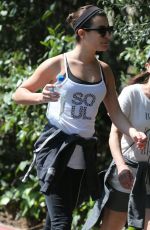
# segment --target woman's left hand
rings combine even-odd
[[[118,178],[120,183],[123,188],[127,189],[131,189],[133,184],[134,179],[133,176],[132,172],[128,166],[129,165],[124,164],[120,164],[122,165],[117,166],[118,174]]]

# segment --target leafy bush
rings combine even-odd
[[[10,77],[4,76],[0,79],[0,101],[1,105],[0,118],[1,124],[0,131],[1,139],[0,144],[1,150],[0,154],[2,160],[0,164],[2,169],[0,173],[1,179],[0,202],[0,207],[10,208],[12,206],[17,206],[17,217],[24,216],[32,218],[32,216],[37,219],[45,212],[45,205],[43,196],[39,192],[39,187],[35,172],[30,175],[30,179],[26,183],[22,183],[20,179],[29,166],[33,155],[32,151],[33,149],[33,145],[46,123],[46,104],[33,106],[17,105],[12,100],[12,95],[16,88],[27,78],[32,74],[36,66],[34,68],[30,65],[23,64],[23,62],[26,58],[22,52],[17,51],[10,54],[5,53],[8,61],[3,60],[0,64],[0,69]],[[48,47],[45,57],[56,55],[65,50],[65,44],[68,43],[67,48],[72,45],[72,37],[66,36],[59,32],[59,25],[55,29],[47,28],[50,34],[46,37],[45,41],[41,42],[44,46]]]
[[[1,151],[0,152],[1,158],[2,160],[0,164],[1,168],[0,177],[1,175],[1,183],[2,185],[0,191],[0,207],[3,208],[5,204],[6,207],[11,205],[15,203],[18,210],[17,215],[35,215],[36,218],[39,213],[39,208],[37,212],[37,207],[43,203],[38,203],[42,198],[37,199],[38,194],[34,192],[38,189],[37,180],[35,176],[32,176],[28,183],[23,184],[20,179],[29,164],[32,157],[32,150],[33,144],[37,138],[42,128],[45,121],[45,117],[44,115],[46,107],[45,105],[35,107],[25,106],[19,106],[14,103],[11,98],[14,91],[19,84],[32,73],[32,68],[29,66],[24,66],[20,65],[22,58],[23,54],[19,53],[13,53],[11,57],[7,61],[7,66],[6,68],[9,73],[9,78],[5,77],[0,79],[0,101],[1,105],[0,118],[1,123],[0,130],[1,139],[0,144]],[[33,209],[36,210],[36,212],[33,212]],[[32,205],[34,200],[34,206]]]

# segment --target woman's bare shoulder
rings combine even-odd
[[[105,70],[111,69],[108,63],[104,62],[99,60],[99,62],[102,68]]]
[[[39,76],[42,75],[42,77],[47,78],[49,78],[49,75],[51,75],[51,79],[54,79],[57,74],[62,70],[63,60],[63,54],[60,54],[60,55],[53,57],[49,58],[45,60],[38,66],[33,75]]]
[[[105,63],[107,62],[99,61],[100,64],[104,73],[106,80],[106,82],[108,78],[110,82],[110,79],[113,79],[114,77],[111,67],[110,68],[109,64]]]
[[[61,65],[61,64],[63,60],[63,54],[58,55],[53,57],[51,57],[42,62],[41,65],[43,65],[44,67],[44,65],[48,66],[57,65]]]

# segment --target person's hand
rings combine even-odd
[[[57,92],[56,92],[53,90],[55,86],[52,84],[49,84],[45,85],[45,86],[42,91],[42,101],[43,103],[48,102],[54,102],[58,101],[58,100],[60,96],[61,95]]]
[[[126,164],[121,164],[123,165],[117,166],[118,172],[118,177],[119,181],[123,188],[127,189],[131,189],[133,184],[134,179],[133,176],[133,175],[130,169]]]
[[[135,143],[137,148],[141,150],[143,150],[145,147],[147,141],[147,137],[145,133],[143,132],[137,131],[137,130],[133,128],[132,130],[131,128],[130,135],[131,137]]]

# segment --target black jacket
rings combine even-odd
[[[71,156],[75,149],[76,145],[81,145],[83,148],[84,156],[86,164],[86,168],[85,173],[86,177],[85,179],[87,183],[88,191],[94,201],[99,197],[100,188],[98,179],[98,175],[96,171],[96,163],[97,143],[97,139],[94,137],[88,138],[84,138],[80,136],[75,134],[69,135],[56,128],[53,126],[47,125],[44,131],[40,137],[35,144],[36,161],[37,171],[38,178],[41,180],[41,192],[45,194],[49,193],[50,189],[53,184],[58,183],[64,171]]]

